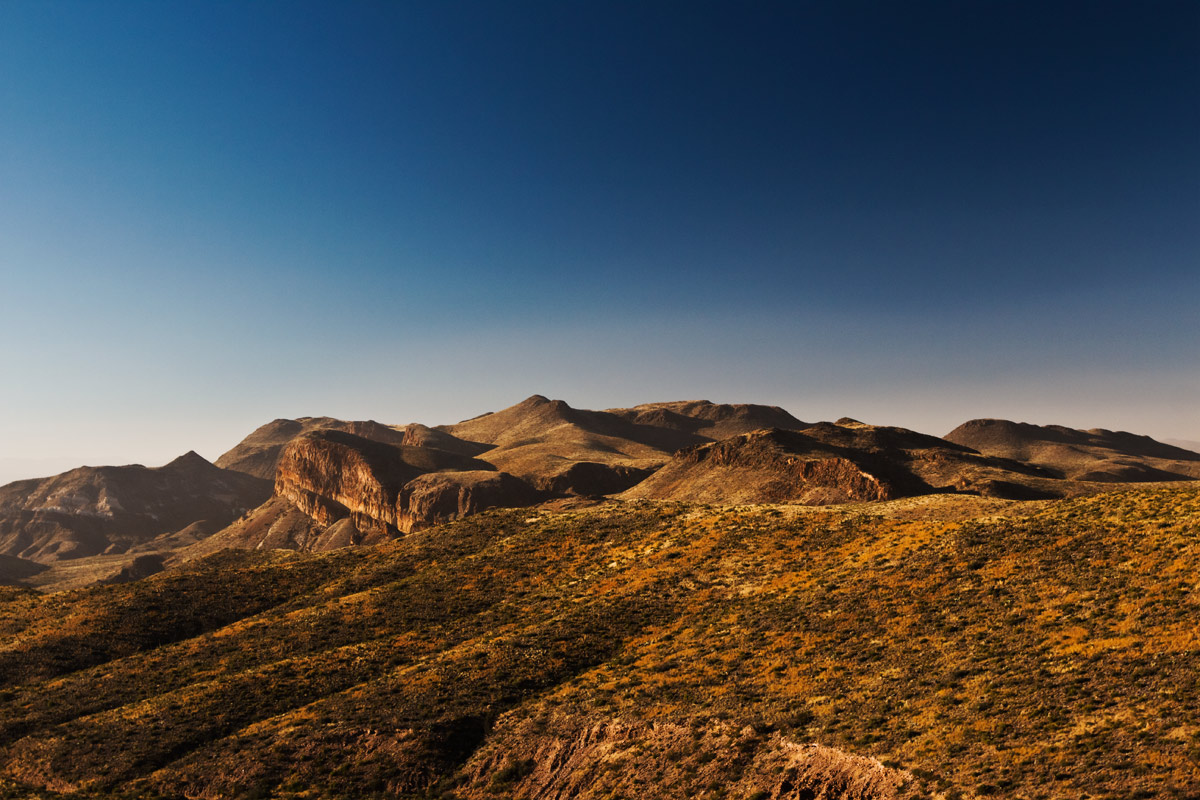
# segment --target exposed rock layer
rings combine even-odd
[[[378,541],[488,508],[531,505],[542,496],[522,480],[497,470],[487,462],[430,447],[385,444],[327,429],[295,439],[282,453],[276,479],[276,494],[326,528],[348,518],[356,532],[346,544]],[[334,541],[345,540],[344,534],[331,538],[326,531],[313,541],[324,549]]]

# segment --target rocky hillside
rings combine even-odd
[[[682,450],[667,464],[623,495],[627,497],[718,503],[786,503],[821,504],[880,501],[922,494],[960,492],[1006,497],[1054,496],[1050,472],[1014,462],[983,456],[973,450],[934,437],[898,428],[878,427],[844,419],[836,423],[818,423],[798,431],[762,430]]]
[[[271,491],[270,483],[238,472],[222,469],[191,452],[160,468],[149,468],[139,465],[115,467],[83,467],[49,478],[20,481],[0,487],[0,554],[44,564],[102,554],[119,554],[202,521],[219,528],[268,499]]]
[[[222,547],[283,548],[320,552],[348,546],[376,543],[489,508],[533,505],[547,496],[523,481],[496,469],[490,463],[434,447],[384,443],[328,428],[293,439],[279,455],[273,498],[209,539],[191,546],[179,556],[188,559],[214,552]],[[436,432],[424,441],[439,441]]]
[[[1195,566],[1200,558],[1200,484],[1186,483],[1033,503],[950,493],[848,506],[714,506],[616,500],[586,508],[491,510],[384,543],[317,554],[227,550],[145,579],[55,595],[0,589],[0,796],[188,798],[616,798],[890,798],[1195,797],[1200,791],[1195,725],[1200,702]]]
[[[947,434],[946,439],[990,455],[1017,460],[1044,467],[1059,477],[1072,480],[1100,482],[1163,481],[1200,479],[1200,453],[1156,441],[1146,436],[1100,429],[1080,430],[1055,425],[1041,426],[996,419],[976,419],[963,424]]]

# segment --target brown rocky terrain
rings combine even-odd
[[[666,465],[622,496],[630,498],[666,499],[716,503],[783,503],[823,504],[888,500],[900,497],[941,492],[967,492],[1000,496],[1042,496],[1051,479],[1048,472],[1017,463],[983,456],[969,449],[934,437],[899,428],[872,426],[844,418],[837,423],[817,423],[799,431],[761,430],[682,450]]]
[[[383,443],[335,430],[322,430],[293,440],[281,454],[276,474],[275,494],[289,501],[320,523],[327,525],[349,516],[362,533],[385,538],[398,528],[397,496],[406,483],[427,472],[493,469],[488,463],[433,448]]]
[[[778,407],[754,405],[718,405],[704,400],[648,404],[626,409],[594,411],[573,408],[564,402],[535,395],[507,409],[441,428],[459,438],[491,446],[479,457],[547,492],[592,495],[611,494],[631,487],[667,461],[679,449],[769,426],[802,428],[804,424]]]
[[[334,430],[323,430],[293,440],[280,456],[274,493],[326,529],[311,542],[320,549],[349,544],[372,543],[492,507],[531,505],[543,496],[521,479],[500,471],[487,462],[432,447],[382,443]],[[352,526],[349,542],[329,528],[346,519]]]
[[[0,553],[44,564],[104,554],[119,554],[166,534],[180,531],[203,519],[221,528],[270,496],[270,483],[242,473],[218,468],[192,451],[157,469],[138,465],[115,467],[83,467],[49,478],[20,481],[0,487]]]
[[[592,487],[571,485],[565,474],[576,463],[585,462],[613,467],[652,469],[662,464],[673,449],[697,441],[694,437],[667,429],[639,425],[609,413],[575,409],[564,402],[535,395],[514,406],[439,429],[460,439],[489,445],[480,458],[535,485],[555,484],[582,494],[594,494]]]
[[[1200,479],[1200,453],[1156,441],[1146,436],[1100,429],[1080,430],[1054,425],[1042,426],[997,419],[977,419],[966,422],[946,435],[947,440],[970,447],[984,454],[1021,461],[1046,468],[1059,477],[1071,480],[1099,482],[1162,481]]]
[[[545,498],[543,494],[513,475],[495,470],[429,472],[418,476],[404,485],[400,490],[396,500],[397,518],[396,527],[406,533],[436,524],[460,518],[491,508],[520,507],[533,505]]]
[[[812,504],[878,501],[934,493],[964,493],[1005,498],[1049,498],[1098,491],[1117,482],[1200,478],[1200,455],[1132,434],[977,420],[961,425],[947,439],[849,420],[809,424],[774,406],[681,400],[590,412],[537,394],[511,407],[448,426],[393,425],[319,417],[273,420],[218,459],[219,469],[192,454],[156,472],[142,467],[86,468],[49,479],[0,486],[0,553],[20,558],[4,565],[0,580],[56,590],[140,572],[134,559],[155,554],[168,565],[227,547],[325,550],[381,541],[489,508],[534,505],[555,498],[624,498],[722,503],[778,502]],[[255,507],[267,491],[246,476],[269,476],[275,485],[271,502]],[[32,567],[35,561],[53,565],[48,571]],[[158,499],[130,500],[147,492]]]

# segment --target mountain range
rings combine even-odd
[[[1134,434],[978,419],[964,423],[942,438],[848,419],[808,424],[775,406],[681,401],[593,411],[535,395],[511,407],[451,425],[396,425],[318,417],[275,420],[257,429],[212,464],[191,452],[162,467],[82,467],[50,478],[19,481],[0,488],[0,582],[63,589],[101,580],[124,580],[229,547],[325,551],[350,545],[375,544],[489,508],[589,502],[650,500],[713,503],[791,503],[821,505],[947,493],[1014,499],[1046,499],[1099,491],[1119,483],[1200,479],[1200,454]]]
[[[633,800],[946,800],[1200,797],[1200,629],[1200,539],[1200,454],[1128,433],[973,419],[942,438],[848,419],[810,424],[771,406],[676,402],[590,412],[536,395],[509,408],[444,427],[319,419],[273,420],[211,464],[192,452],[163,467],[91,467],[0,488],[0,799],[401,798],[405,800]]]

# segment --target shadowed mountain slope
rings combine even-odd
[[[44,563],[106,553],[120,553],[161,535],[179,531],[203,519],[222,527],[246,510],[262,503],[270,494],[270,483],[251,476],[217,467],[191,451],[160,468],[149,468],[139,465],[112,467],[83,467],[49,478],[20,481],[0,487],[0,553]]]
[[[975,449],[982,453],[1026,462],[1048,468],[1063,478],[1086,481],[1115,482],[1187,480],[1200,478],[1200,454],[1136,434],[1099,429],[1081,430],[1054,425],[1042,426],[996,419],[970,420],[947,434],[946,439]]]

